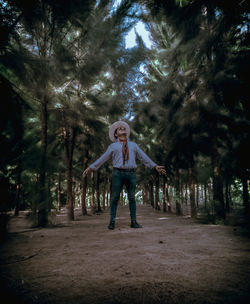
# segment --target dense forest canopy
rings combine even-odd
[[[98,212],[109,206],[111,163],[107,162],[103,167],[89,178],[82,178],[82,171],[103,153],[109,144],[108,128],[114,121],[122,119],[129,123],[132,131],[131,136],[154,161],[166,167],[167,177],[160,177],[157,173],[138,165],[137,200],[152,204],[154,208],[181,214],[187,209],[195,219],[202,211],[211,219],[225,219],[235,210],[243,210],[246,219],[250,219],[249,200],[249,174],[250,164],[248,155],[250,118],[248,66],[250,62],[249,51],[249,1],[237,1],[232,5],[230,1],[171,0],[165,1],[155,0],[145,1],[77,0],[71,1],[53,0],[10,0],[0,2],[0,36],[1,40],[0,65],[0,80],[2,95],[1,118],[1,155],[0,172],[1,194],[1,212],[24,209],[31,209],[39,226],[47,225],[50,210],[66,205],[69,219],[74,220],[74,207],[81,206],[83,215],[89,212]],[[136,47],[125,48],[125,37],[138,21],[143,22],[150,33],[153,47],[147,48],[141,36],[136,32]]]

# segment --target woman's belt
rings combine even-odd
[[[115,170],[129,172],[135,172],[136,170],[136,168],[120,168],[114,167]]]

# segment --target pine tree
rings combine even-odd
[[[247,39],[247,6],[245,2],[237,3],[233,10],[228,1],[202,1],[165,1],[157,1],[144,2],[152,14],[144,17],[149,22],[156,47],[149,62],[148,69],[147,85],[144,89],[147,95],[145,107],[157,124],[160,141],[167,143],[167,162],[179,159],[172,166],[187,169],[189,173],[192,216],[196,216],[194,197],[195,170],[199,165],[196,161],[198,155],[203,155],[210,158],[213,169],[213,198],[218,204],[218,215],[225,219],[225,208],[223,192],[225,167],[222,160],[233,151],[227,149],[228,145],[238,145],[234,132],[238,120],[245,127],[243,138],[247,136],[246,118],[247,110],[245,101],[248,97],[245,88],[247,82],[246,78],[240,85],[239,79],[246,73],[239,73],[239,65],[243,52],[246,60],[249,52],[245,46]],[[231,90],[225,85],[230,83]]]

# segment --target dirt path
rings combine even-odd
[[[107,212],[97,215],[84,217],[77,214],[75,222],[67,223],[63,212],[54,219],[60,226],[55,228],[37,229],[30,229],[23,215],[11,219],[9,227],[10,236],[0,247],[0,267],[2,284],[4,284],[4,294],[8,294],[9,298],[8,303],[27,303],[108,304],[119,304],[128,303],[132,304],[177,303],[208,303],[212,304],[223,303],[250,303],[250,244],[249,239],[241,228],[237,227],[206,225],[199,224],[188,218],[165,214],[155,211],[149,206],[137,206],[138,221],[143,225],[143,229],[130,229],[129,224],[129,212],[127,206],[123,207],[119,206],[116,229],[112,231],[107,229],[109,217]]]

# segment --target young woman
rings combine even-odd
[[[85,176],[92,170],[97,171],[108,159],[112,158],[113,165],[112,186],[112,190],[110,212],[110,223],[108,227],[110,229],[115,229],[115,222],[117,206],[123,186],[125,184],[128,194],[131,222],[131,228],[141,228],[142,226],[136,222],[136,204],[135,200],[136,180],[136,159],[139,159],[146,166],[150,168],[154,168],[161,174],[166,174],[164,166],[160,166],[153,162],[139,147],[136,143],[129,140],[130,128],[126,122],[122,121],[117,121],[109,127],[109,137],[113,143],[108,148],[104,154],[93,163],[83,172],[83,176]]]

